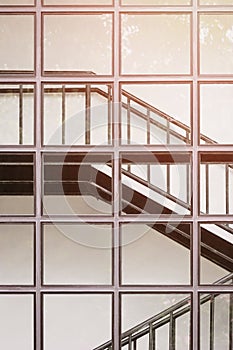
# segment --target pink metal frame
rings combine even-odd
[[[35,174],[36,212],[35,217],[2,217],[0,221],[6,223],[35,223],[36,235],[35,286],[17,286],[13,287],[1,286],[0,293],[33,293],[35,297],[35,350],[42,350],[42,336],[43,318],[42,305],[43,293],[113,293],[113,332],[114,350],[120,350],[120,294],[125,292],[130,293],[172,293],[190,293],[192,297],[192,326],[191,330],[193,350],[199,350],[199,294],[207,292],[233,292],[232,285],[199,285],[199,223],[233,222],[233,215],[199,215],[199,153],[204,151],[221,152],[233,152],[233,145],[199,145],[199,100],[198,85],[202,82],[212,83],[217,82],[233,82],[233,73],[227,76],[211,75],[199,76],[199,58],[198,23],[199,13],[226,12],[233,12],[233,6],[198,6],[198,0],[193,0],[191,6],[123,6],[116,0],[112,6],[43,6],[41,0],[37,0],[35,6],[0,6],[0,13],[15,14],[33,14],[35,18],[35,66],[34,73],[30,75],[21,73],[12,75],[5,72],[0,77],[0,83],[30,83],[36,85],[35,124],[36,128],[36,139],[35,146],[25,147],[24,145],[0,148],[2,152],[33,152],[35,156]],[[71,150],[67,147],[56,147],[42,146],[42,130],[41,109],[43,96],[41,84],[50,82],[59,83],[79,82],[84,83],[104,83],[113,84],[113,102],[121,101],[120,93],[121,83],[144,83],[159,82],[178,83],[182,82],[192,84],[191,112],[192,118],[191,123],[193,144],[185,146],[185,150],[191,152],[192,166],[192,215],[183,218],[182,220],[192,224],[193,233],[192,250],[192,285],[188,286],[120,286],[120,254],[119,250],[120,238],[120,225],[125,222],[152,223],[156,221],[180,221],[179,216],[168,219],[154,215],[130,216],[120,216],[120,200],[118,196],[120,183],[120,171],[119,156],[120,152],[138,152],[145,151],[145,147],[138,145],[121,145],[119,140],[120,130],[120,119],[118,109],[114,107],[113,144],[93,150],[92,146],[81,146]],[[114,240],[113,269],[113,285],[105,286],[46,286],[42,285],[41,272],[41,228],[43,223],[51,222],[51,218],[41,216],[41,192],[42,154],[48,152],[66,152],[68,148],[72,152],[110,152],[114,156],[113,216],[90,216],[86,217],[86,222],[113,223]],[[192,14],[191,29],[191,74],[187,76],[177,75],[165,75],[121,76],[120,71],[120,41],[120,19],[121,13],[188,13]],[[67,75],[57,73],[52,76],[47,76],[42,72],[43,62],[42,38],[43,16],[50,13],[63,13],[67,14],[76,13],[113,13],[113,49],[112,76],[86,76],[86,77]],[[182,146],[158,146],[148,145],[148,151],[182,151]],[[56,218],[56,222],[82,222],[85,217],[66,218],[61,216]]]

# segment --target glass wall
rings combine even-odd
[[[233,283],[233,138],[233,0],[227,0],[13,0],[0,0],[0,278],[0,347],[9,350],[52,350],[56,349],[109,350],[176,350],[228,350],[232,348]]]

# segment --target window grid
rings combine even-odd
[[[0,78],[0,82],[27,83],[36,84],[36,146],[5,147],[0,148],[4,152],[35,152],[36,161],[35,172],[36,214],[35,218],[29,217],[1,217],[0,221],[5,223],[10,222],[24,223],[28,222],[36,224],[36,258],[35,271],[36,286],[13,287],[1,286],[0,293],[33,293],[35,297],[35,350],[41,349],[42,319],[41,309],[43,305],[42,298],[43,293],[61,293],[106,292],[113,293],[114,298],[113,317],[113,332],[114,350],[118,350],[120,346],[120,293],[165,292],[192,293],[192,350],[196,350],[200,347],[198,339],[199,333],[199,294],[206,292],[233,292],[232,286],[200,285],[199,280],[199,223],[216,221],[233,222],[233,215],[199,215],[199,151],[233,152],[233,145],[199,145],[199,103],[198,84],[205,82],[232,82],[232,76],[199,75],[199,70],[198,17],[200,13],[225,12],[233,11],[233,6],[205,6],[198,5],[198,0],[194,0],[191,6],[168,7],[120,6],[116,0],[114,6],[97,6],[93,7],[77,6],[42,6],[40,0],[38,0],[35,7],[29,6],[0,6],[1,13],[27,14],[32,13],[36,15],[35,47],[36,59],[35,76],[3,74]],[[183,222],[191,222],[193,226],[192,257],[192,285],[188,286],[120,286],[119,272],[120,272],[119,236],[120,224],[126,222],[150,222],[175,221],[179,222],[179,218],[165,218],[152,215],[129,217],[120,216],[120,207],[119,188],[120,174],[119,153],[131,150],[137,152],[144,151],[144,146],[120,145],[118,136],[120,132],[118,107],[114,105],[113,144],[93,151],[92,147],[87,146],[79,147],[75,150],[64,147],[57,147],[42,146],[41,139],[42,130],[41,109],[43,94],[42,96],[41,83],[89,82],[94,83],[113,83],[113,101],[117,103],[120,101],[120,84],[124,82],[149,82],[192,82],[192,124],[193,144],[185,147],[186,150],[192,152],[192,189],[193,193],[192,204],[193,211],[191,216],[182,218]],[[107,151],[114,154],[114,184],[113,189],[114,197],[114,217],[104,216],[89,216],[85,218],[87,222],[114,223],[114,262],[113,266],[114,280],[113,286],[42,286],[41,273],[41,223],[51,222],[51,218],[43,217],[41,211],[41,180],[42,166],[41,161],[42,153],[51,152],[62,152],[67,150],[74,152],[90,151],[95,152]],[[68,12],[109,12],[114,11],[114,37],[113,41],[114,63],[114,75],[106,77],[80,77],[64,76],[58,73],[52,77],[41,74],[42,65],[41,38],[42,26],[41,13],[60,13]],[[144,11],[156,13],[168,13],[173,12],[184,13],[192,11],[192,53],[191,58],[192,74],[188,76],[174,76],[169,75],[159,76],[121,76],[119,71],[120,63],[120,55],[119,51],[120,41],[120,28],[119,19],[121,13],[133,13]],[[182,150],[179,146],[154,146],[148,145],[146,149],[157,151],[163,150],[176,151]],[[55,217],[58,222],[82,222],[86,216],[82,218]]]

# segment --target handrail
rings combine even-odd
[[[170,307],[160,312],[154,316],[149,318],[133,327],[128,330],[121,335],[121,346],[127,345],[129,342],[129,337],[131,340],[136,340],[145,335],[149,333],[151,327],[150,326],[151,324],[153,330],[157,329],[162,326],[170,322],[170,315],[172,314],[173,318],[175,319],[181,316],[190,311],[191,308],[190,303],[190,297],[187,297]],[[228,282],[233,279],[233,273],[231,273],[226,276],[220,279],[213,283],[215,285],[223,284]],[[112,342],[111,340],[93,349],[94,350],[108,350],[112,349]],[[212,297],[216,297],[221,293],[218,292],[210,294],[204,296],[200,299],[200,303],[203,304],[209,301]]]

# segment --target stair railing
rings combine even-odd
[[[175,350],[176,334],[176,320],[180,317],[186,314],[191,311],[191,301],[189,296],[179,302],[154,316],[144,321],[128,330],[121,335],[121,349],[126,345],[128,350],[138,350],[138,341],[143,337],[147,335],[148,337],[148,350],[156,350],[156,331],[161,327],[165,325],[169,325],[169,350]],[[209,331],[210,343],[214,343],[214,329],[215,311],[214,306],[216,297],[220,295],[220,293],[211,293],[204,296],[200,298],[200,306],[210,301],[210,327]],[[233,273],[230,274],[219,280],[214,283],[214,285],[222,284],[226,284],[229,282],[233,282]],[[109,341],[93,349],[94,350],[113,350],[113,345],[112,341]],[[229,306],[229,316],[231,322],[233,313],[233,300],[231,296]],[[232,330],[233,329],[229,329],[229,344],[231,344]]]

